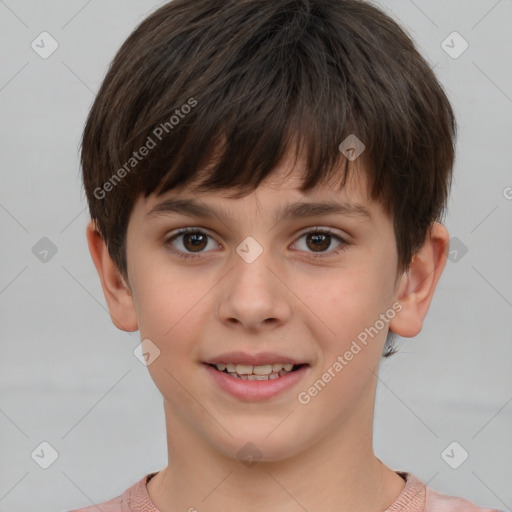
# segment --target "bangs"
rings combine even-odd
[[[235,129],[228,134],[225,127],[220,128],[222,135],[215,138],[203,133],[191,132],[187,150],[181,153],[155,189],[147,189],[146,194],[162,195],[178,186],[192,186],[194,191],[206,193],[222,190],[234,190],[228,197],[237,199],[255,190],[260,184],[273,175],[288,158],[292,158],[290,173],[294,172],[298,163],[304,167],[299,188],[303,192],[311,189],[321,183],[327,183],[334,187],[337,182],[340,190],[345,184],[348,174],[350,163],[338,149],[337,139],[330,141],[320,137],[311,126],[295,125],[284,126],[281,133],[269,134],[269,130],[259,131],[260,126],[245,126],[246,132],[238,131]],[[190,149],[197,140],[198,150],[194,152]],[[205,137],[207,141],[203,146],[201,142]],[[274,121],[269,118],[268,123]]]
[[[272,7],[266,19],[258,12],[258,24],[254,20],[230,34],[228,27],[215,36],[215,53],[209,39],[187,34],[194,56],[204,66],[197,72],[201,79],[184,78],[177,80],[168,76],[170,63],[160,62],[158,70],[150,70],[155,79],[144,84],[136,104],[145,104],[149,97],[159,98],[145,118],[137,117],[139,140],[131,140],[130,149],[140,144],[160,126],[168,124],[174,113],[192,97],[197,105],[166,133],[160,134],[157,146],[141,164],[127,188],[140,190],[145,196],[165,193],[177,187],[197,183],[197,190],[205,192],[226,189],[236,189],[234,197],[239,197],[257,188],[289,153],[303,160],[305,168],[301,190],[306,191],[321,183],[338,183],[340,188],[344,186],[352,164],[338,148],[349,136],[355,136],[366,148],[360,156],[374,198],[382,199],[387,210],[391,204],[384,194],[383,169],[376,167],[375,154],[379,154],[380,162],[388,162],[387,177],[391,180],[390,169],[406,157],[402,150],[411,146],[411,130],[407,130],[407,119],[401,119],[399,125],[390,113],[389,96],[397,99],[398,86],[378,76],[390,73],[374,54],[371,68],[361,48],[362,42],[341,31],[334,40],[329,34],[328,21],[318,11],[314,18],[301,15],[300,10],[275,13]],[[186,47],[177,52],[182,60],[189,60]],[[221,39],[230,35],[236,42]]]

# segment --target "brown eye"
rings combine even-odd
[[[171,251],[181,257],[186,258],[200,257],[202,253],[210,252],[204,249],[206,249],[210,243],[218,247],[218,244],[214,244],[212,237],[197,228],[187,228],[181,230],[169,238],[165,243],[166,246],[169,246]]]
[[[326,257],[334,253],[336,254],[345,249],[348,243],[339,236],[333,233],[328,229],[315,228],[315,229],[305,233],[299,237],[299,241],[293,244],[295,248],[309,253],[316,257]],[[337,241],[337,245],[331,247],[333,244],[333,240]],[[304,238],[304,243],[301,242]]]
[[[308,234],[306,239],[308,247],[316,251],[317,250],[324,251],[329,248],[331,242],[330,237],[331,239],[331,234],[319,233],[312,233]]]
[[[199,232],[194,233],[186,233],[183,235],[183,244],[186,249],[192,252],[197,252],[202,250],[206,247],[207,243],[207,236]]]

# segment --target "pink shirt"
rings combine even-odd
[[[504,512],[499,510],[479,507],[467,500],[457,497],[448,496],[437,492],[426,486],[412,474],[404,472],[396,471],[400,476],[406,480],[406,484],[399,496],[384,512]],[[68,512],[97,512],[100,505],[102,512],[159,512],[147,492],[146,484],[158,471],[145,476],[126,490],[121,495],[101,504],[88,506],[83,508],[75,509]]]

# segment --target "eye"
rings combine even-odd
[[[302,234],[299,239],[300,242],[305,237],[305,244],[306,249],[302,249],[300,243],[295,242],[294,247],[298,246],[299,250],[306,250],[313,249],[312,253],[314,257],[324,257],[333,253],[338,254],[345,249],[348,244],[346,241],[339,236],[335,234],[328,228],[314,228],[314,229]],[[339,241],[338,245],[333,249],[326,251],[331,247],[333,238]]]
[[[183,258],[192,258],[200,256],[204,249],[208,246],[208,242],[211,238],[209,235],[197,228],[185,228],[180,230],[166,240],[166,245],[174,246],[179,245],[178,250],[171,249],[172,252]],[[176,239],[181,243],[175,244]]]
[[[211,236],[198,228],[188,227],[190,228],[184,228],[175,233],[166,240],[165,244],[171,247],[171,252],[183,258],[195,258],[208,251],[204,250],[209,246],[209,241],[213,240]],[[306,249],[299,248],[299,250],[304,250],[311,253],[314,257],[324,257],[333,253],[338,254],[345,249],[348,243],[339,236],[335,234],[328,228],[314,228],[304,233],[299,237],[299,241],[306,237],[305,245]],[[333,238],[338,240],[338,245],[329,251],[325,250],[331,247]],[[296,248],[300,243],[297,242],[291,247]],[[213,246],[218,246],[218,244],[212,242]]]

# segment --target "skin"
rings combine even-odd
[[[236,510],[294,512],[304,511],[375,512],[387,509],[405,486],[404,480],[375,456],[372,443],[374,408],[378,369],[388,329],[401,336],[412,337],[419,333],[447,258],[449,234],[443,225],[434,222],[422,248],[415,254],[407,272],[397,274],[398,260],[392,222],[379,203],[369,198],[364,172],[357,173],[340,192],[325,183],[304,195],[298,189],[302,168],[285,159],[268,181],[243,198],[229,199],[226,192],[198,194],[191,186],[170,191],[161,197],[138,198],[127,227],[127,280],[120,275],[92,221],[87,227],[87,238],[114,324],[124,331],[140,330],[141,340],[150,339],[161,353],[148,367],[151,377],[164,397],[169,464],[146,484],[150,497],[161,512],[194,511],[215,512]],[[310,364],[300,383],[269,400],[249,402],[229,396],[215,385],[201,362],[230,350],[283,352]],[[307,405],[299,402],[296,395],[312,386],[362,332],[395,304],[402,308]],[[328,199],[366,206],[372,219],[339,213],[274,223],[273,214],[280,206],[297,201],[324,201]],[[161,200],[172,197],[194,198],[211,206],[225,208],[230,214],[229,219],[191,217],[171,212],[148,218],[149,211]],[[196,259],[186,260],[170,251],[194,252],[193,246],[180,236],[171,245],[169,237],[182,227],[194,227],[211,236]],[[304,236],[314,227],[329,228],[348,243],[337,255],[340,241],[333,235],[320,250]],[[249,235],[263,247],[263,253],[249,265],[234,249]],[[261,459],[251,467],[241,462],[236,453],[249,441],[261,452]]]

